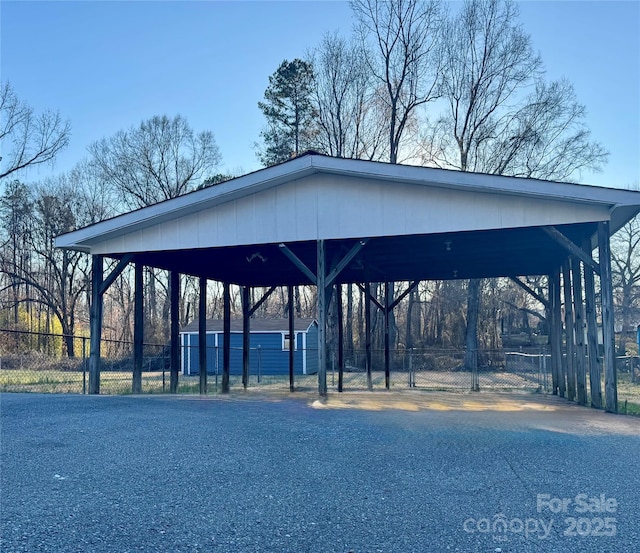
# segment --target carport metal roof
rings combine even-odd
[[[553,226],[578,246],[594,238],[598,222],[609,221],[612,234],[640,210],[640,192],[537,180],[336,158],[310,153],[273,167],[138,210],[57,237],[55,246],[116,258],[133,253],[138,263],[241,285],[264,286],[312,283],[281,251],[284,243],[307,267],[316,268],[317,240],[324,240],[328,265],[344,256],[360,240],[368,241],[338,276],[336,282],[423,280],[549,274],[567,257],[567,250],[545,230]]]

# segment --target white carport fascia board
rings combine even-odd
[[[103,242],[113,236],[133,231],[196,212],[316,173],[323,173],[434,187],[500,194],[561,200],[579,203],[606,205],[612,213],[618,206],[635,207],[640,205],[640,192],[566,183],[456,171],[442,169],[357,160],[335,158],[319,155],[306,155],[276,166],[271,167],[207,188],[112,218],[58,237],[55,241],[55,246],[89,252],[93,241]],[[611,230],[617,230],[617,225],[613,221]]]
[[[317,156],[319,160],[316,164],[317,169],[332,173],[372,179],[421,184],[438,187],[465,189],[498,193],[538,197],[542,196],[549,199],[564,199],[577,202],[638,205],[640,201],[640,192],[588,185],[481,173],[465,172],[454,170],[377,162]]]

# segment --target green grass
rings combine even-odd
[[[631,374],[627,372],[619,372],[617,377],[618,385],[618,412],[630,415],[640,416],[640,379],[636,375],[635,382],[632,381]]]
[[[83,393],[83,372],[78,372],[55,370],[44,370],[36,371],[24,369],[0,370],[0,391],[5,392],[59,393]],[[101,373],[100,380],[102,393],[111,394],[131,393],[132,372],[116,372],[106,371]],[[147,373],[143,375],[143,392],[148,393],[162,393],[162,375],[155,373]],[[88,387],[88,372],[85,379]],[[168,376],[167,374],[166,388],[168,389]]]
[[[636,416],[640,416],[640,403],[634,403],[627,400],[619,400],[619,413],[629,415]]]

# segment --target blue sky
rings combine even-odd
[[[54,108],[72,122],[72,142],[53,167],[45,167],[28,173],[31,180],[69,169],[85,155],[88,144],[157,114],[184,115],[195,130],[213,130],[223,158],[221,170],[239,173],[260,168],[253,147],[265,120],[257,107],[272,74],[283,59],[302,57],[308,49],[318,44],[324,32],[338,30],[348,36],[353,24],[347,2],[331,1],[239,1],[159,2],[155,1],[69,2],[40,2],[1,0],[0,5],[0,76],[10,81],[18,95],[37,109]],[[640,2],[521,1],[521,21],[544,61],[549,78],[567,77],[575,86],[580,101],[587,106],[589,124],[594,136],[611,152],[610,162],[601,174],[583,174],[582,182],[620,187],[640,184]]]

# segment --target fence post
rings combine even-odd
[[[477,349],[473,349],[472,352],[473,357],[472,374],[472,386],[471,391],[479,392],[480,390],[479,384],[478,365],[478,358],[477,360],[478,353]]]
[[[214,346],[215,356],[215,388],[216,394],[218,391],[218,385],[219,363],[219,358],[218,345]]]
[[[543,373],[544,363],[544,350],[542,345],[540,349],[540,354],[538,360],[538,384],[537,393],[541,393],[543,389],[543,377],[544,371]]]
[[[87,361],[86,350],[86,342],[87,338],[86,337],[82,337],[82,359],[83,381],[83,389],[82,393],[86,395],[86,369],[87,369],[86,365]]]
[[[260,343],[257,347],[258,353],[258,375],[257,380],[259,384],[261,382],[262,368],[262,363],[261,361],[262,351]]]
[[[411,388],[415,387],[415,378],[413,374],[413,347],[409,349],[409,364],[408,368],[409,376],[409,388]]]
[[[163,346],[163,350],[162,371],[162,388],[163,394],[166,390],[165,389],[165,375],[167,359],[168,359],[166,347]]]

